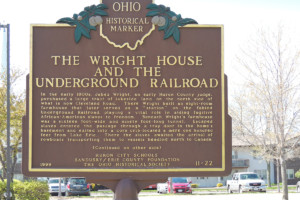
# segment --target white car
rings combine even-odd
[[[50,178],[48,181],[49,192],[51,195],[58,194],[59,192],[59,178]],[[62,195],[64,195],[66,191],[66,187],[63,179],[61,179],[61,191]]]
[[[245,192],[255,191],[260,192],[266,192],[267,185],[266,185],[265,181],[260,178],[258,174],[251,172],[240,172],[242,173],[237,173],[233,174],[233,176],[232,180],[227,180],[227,189],[228,193],[233,193],[231,192],[236,191],[240,193]]]
[[[158,183],[157,186],[157,193],[167,193],[168,189],[168,184],[166,183]]]

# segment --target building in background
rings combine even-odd
[[[237,138],[233,137],[232,140],[232,170],[231,174],[225,177],[192,177],[192,183],[198,184],[199,187],[215,187],[219,183],[226,185],[226,180],[231,180],[233,173],[242,172],[254,172],[260,175],[261,178],[267,182],[267,170],[268,166],[266,161],[259,157],[254,156],[254,151],[252,146],[241,141]],[[271,184],[275,182],[275,177],[274,162],[271,162],[270,167]]]

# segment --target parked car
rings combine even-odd
[[[157,184],[152,184],[148,186],[143,189],[157,189]]]
[[[296,185],[297,191],[298,192],[300,192],[300,181],[298,181]]]
[[[85,178],[81,177],[72,177],[68,179],[65,196],[77,195],[81,195],[90,196],[90,185],[88,184],[87,183]]]
[[[192,183],[188,181],[187,178],[183,177],[174,177],[172,178],[172,182],[173,192],[176,193],[192,193],[191,185],[189,184]],[[168,183],[168,191],[170,194],[170,180],[166,183]]]
[[[233,174],[233,176],[232,180],[228,180],[227,183],[227,189],[228,193],[232,193],[234,191],[239,192],[239,193],[252,191],[265,192],[267,187],[265,181],[260,178],[258,174],[251,172],[244,172],[240,173],[237,173]]]
[[[166,183],[157,183],[157,193],[167,193],[168,191],[168,184]]]
[[[42,182],[48,182],[48,178],[46,177],[37,177],[37,181]]]
[[[48,180],[48,184],[50,196],[51,195],[57,194],[56,195],[59,193],[59,178],[51,178]],[[64,195],[66,191],[66,189],[65,184],[63,179],[61,179],[61,191],[62,195]]]

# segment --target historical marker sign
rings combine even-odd
[[[28,92],[28,102],[23,144],[24,158],[28,156],[23,167],[25,174],[32,176],[67,176],[72,175],[99,176],[103,178],[122,177],[137,177],[188,176],[221,176],[231,172],[231,122],[227,112],[227,82],[224,74],[223,55],[223,26],[215,25],[194,25],[195,21],[188,18],[184,19],[166,7],[152,4],[152,1],[103,1],[102,5],[88,7],[82,12],[72,18],[63,18],[58,22],[73,25],[32,25],[31,52],[31,65]]]

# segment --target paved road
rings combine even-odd
[[[248,193],[244,194],[202,194],[184,195],[178,194],[180,195],[160,195],[144,196],[143,194],[139,196],[139,200],[281,200],[282,198],[282,194],[280,193]],[[111,200],[113,199],[110,194],[106,197],[92,197],[88,198],[68,197],[60,197],[62,198],[54,197],[49,198],[52,200],[60,200],[58,199],[65,200]],[[300,193],[289,193],[289,200],[299,200],[300,198]]]

